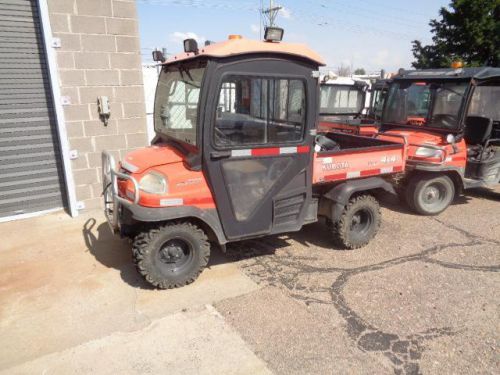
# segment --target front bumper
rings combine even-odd
[[[117,234],[120,230],[120,225],[119,214],[121,205],[128,206],[138,205],[139,199],[139,186],[137,180],[131,176],[116,170],[116,163],[114,157],[109,152],[103,151],[102,154],[102,180],[103,186],[104,214],[113,232]],[[134,187],[133,197],[130,200],[119,196],[118,189],[118,178],[131,181]]]

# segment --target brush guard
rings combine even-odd
[[[120,227],[119,218],[120,205],[130,206],[133,205],[137,205],[139,201],[139,186],[136,179],[129,175],[116,170],[116,163],[114,158],[108,151],[102,151],[102,179],[103,185],[104,213],[107,220],[113,232],[115,233],[119,232]],[[131,181],[134,187],[133,198],[130,200],[119,196],[118,189],[118,178]]]

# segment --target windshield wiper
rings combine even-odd
[[[442,87],[439,88],[442,89],[442,90],[451,92],[462,97],[464,96],[464,93],[461,93],[450,88],[442,86]]]
[[[199,85],[199,86],[193,83],[193,80],[191,75],[189,72],[189,70],[185,69],[179,68],[179,72],[181,76],[182,79],[180,81],[188,85],[192,86],[196,88],[201,88],[201,85]],[[188,76],[188,78],[192,81],[187,81],[184,77],[183,70]]]

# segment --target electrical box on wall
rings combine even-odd
[[[99,96],[97,99],[98,111],[99,115],[105,126],[107,126],[109,117],[110,117],[110,111],[109,98],[106,96]]]

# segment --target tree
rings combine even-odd
[[[366,72],[364,68],[358,68],[354,71],[354,75],[366,75]]]
[[[466,66],[480,66],[485,65],[500,66],[500,0],[452,0],[448,8],[442,7],[439,12],[441,19],[434,19],[430,21],[431,31],[434,34],[432,38],[433,43],[429,45],[424,45],[418,40],[413,41],[412,50],[415,60],[412,64],[416,69],[449,67],[454,60],[462,60]]]

